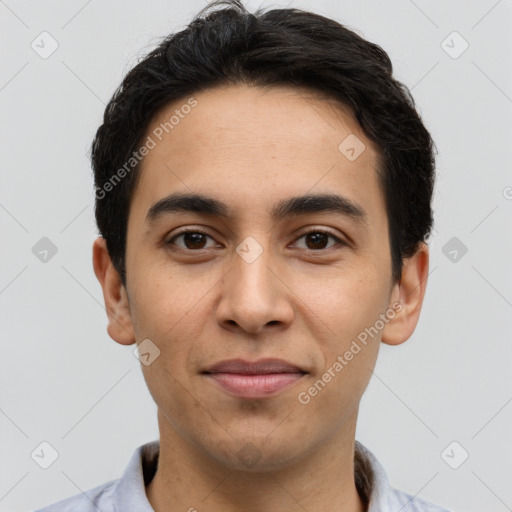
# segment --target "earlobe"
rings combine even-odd
[[[112,339],[117,342],[124,345],[129,345],[135,343],[135,338],[128,298],[126,290],[121,281],[120,277],[111,260],[106,244],[106,239],[99,237],[94,241],[93,248],[93,266],[95,274],[102,288],[103,294],[108,320],[107,332]]]
[[[404,259],[401,279],[393,286],[389,307],[395,310],[395,315],[386,325],[382,333],[382,342],[391,345],[397,345],[406,341],[413,333],[417,325],[420,314],[427,283],[429,260],[429,250],[427,245],[421,242],[415,254],[409,258]]]

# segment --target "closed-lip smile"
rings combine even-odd
[[[217,384],[231,395],[243,398],[262,398],[270,396],[300,380],[307,372],[298,366],[281,359],[271,358],[257,360],[253,362],[241,359],[224,360],[209,367],[201,373]]]

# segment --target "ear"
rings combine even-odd
[[[93,248],[93,266],[95,274],[101,285],[108,319],[107,331],[110,337],[115,341],[123,345],[129,345],[135,343],[135,336],[131,318],[128,297],[119,275],[112,262],[104,238],[100,237],[94,241]]]
[[[414,255],[403,260],[403,267],[401,279],[393,286],[390,296],[389,308],[395,312],[395,316],[391,318],[385,327],[382,333],[382,342],[391,345],[397,345],[406,341],[413,333],[417,325],[419,318],[427,283],[429,262],[429,250],[427,245],[422,242]]]

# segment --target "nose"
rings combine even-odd
[[[221,282],[221,297],[216,314],[219,325],[228,330],[236,332],[241,330],[253,334],[258,334],[265,330],[272,329],[284,329],[290,325],[293,319],[294,311],[291,301],[293,294],[280,274],[277,265],[271,261],[270,252],[266,249],[252,263],[235,253],[233,266]]]

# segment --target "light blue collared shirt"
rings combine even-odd
[[[154,441],[143,445],[136,449],[122,477],[70,498],[61,501],[35,512],[102,512],[154,512],[146,496],[145,487],[153,477],[157,466],[159,451],[159,441]],[[367,481],[368,493],[368,512],[448,512],[448,511],[421,499],[390,487],[385,471],[374,455],[366,447],[356,440],[355,449],[367,471],[362,480]]]

